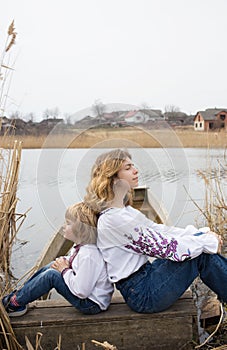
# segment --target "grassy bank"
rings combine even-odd
[[[146,148],[169,147],[183,147],[187,148],[196,147],[208,148],[206,147],[221,148],[226,147],[227,143],[227,132],[197,132],[193,130],[185,130],[181,129],[175,130],[145,130],[133,127],[132,128],[114,129],[96,129],[80,130],[76,129],[64,134],[54,134],[35,136],[10,136],[2,138],[0,136],[0,143],[1,147],[8,147],[8,145],[12,144],[12,138],[22,141],[22,148],[86,148],[95,147],[99,148],[124,147],[142,147]]]

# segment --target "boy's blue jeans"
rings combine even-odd
[[[60,272],[50,267],[52,263],[50,263],[37,271],[24,285],[23,287],[16,292],[16,298],[18,303],[23,306],[39,298],[50,291],[53,288],[75,307],[75,308],[85,314],[96,314],[101,312],[100,306],[88,298],[84,299],[81,299],[73,294],[71,292],[65,283],[63,278]]]
[[[200,276],[203,282],[218,295],[219,300],[227,303],[227,259],[220,255],[216,254],[212,255],[204,253],[194,259],[181,262],[175,262],[168,260],[157,259],[151,263],[147,262],[143,267],[129,277],[116,283],[116,287],[120,291],[129,307],[133,310],[142,313],[151,313],[163,311],[172,305],[186,290],[197,276]]]

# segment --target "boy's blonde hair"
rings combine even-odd
[[[91,172],[91,179],[89,184],[87,188],[87,193],[84,199],[85,203],[96,213],[98,213],[107,208],[109,204],[114,198],[113,184],[118,172],[121,168],[123,163],[127,158],[131,159],[130,153],[126,150],[116,149],[111,151],[101,154],[96,160]],[[126,204],[132,204],[132,194],[129,194],[126,200]]]
[[[72,227],[74,233],[76,238],[77,244],[96,244],[97,238],[97,228],[96,230],[97,221],[96,216],[91,210],[84,202],[80,202],[80,203],[75,204],[67,208],[65,215],[65,219],[71,220],[74,223]]]

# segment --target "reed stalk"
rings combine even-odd
[[[8,53],[14,44],[15,44],[16,34],[13,21],[8,28],[7,37],[4,48],[0,57],[0,132],[3,134],[0,146],[0,299],[10,290],[12,277],[10,271],[10,266],[12,250],[12,246],[15,241],[18,230],[21,224],[21,218],[23,221],[23,216],[17,215],[16,210],[17,200],[17,189],[19,174],[19,170],[21,158],[21,142],[14,141],[13,144],[9,145],[3,147],[4,141],[11,132],[12,128],[2,131],[2,118],[4,115],[9,88],[11,80],[12,67],[10,67]],[[7,313],[1,302],[0,303],[0,349],[17,350],[22,349],[16,338]]]
[[[221,163],[219,160],[216,166],[213,166],[210,160],[209,163],[208,170],[204,171],[199,170],[198,175],[202,178],[205,188],[205,195],[203,208],[199,208],[205,220],[206,225],[213,231],[222,236],[224,244],[223,245],[222,252],[225,256],[227,252],[227,187],[226,183],[227,175],[227,158],[225,154]]]
[[[13,280],[10,269],[12,250],[13,245],[16,239],[17,234],[25,216],[17,214],[16,207],[18,199],[17,196],[17,190],[21,157],[21,143],[16,141],[15,142],[11,149],[0,149],[0,299],[5,294],[12,290],[12,284]],[[22,349],[16,338],[13,330],[11,326],[9,318],[1,302],[0,305],[0,349],[15,350]]]
[[[222,236],[223,242],[222,253],[225,257],[227,254],[227,189],[226,183],[227,173],[227,159],[225,153],[222,161],[218,161],[214,165],[209,156],[208,157],[208,163],[206,171],[198,170],[198,175],[202,180],[204,187],[204,200],[202,206],[197,203],[193,199],[193,201],[200,213],[200,220],[203,219],[203,225],[208,226],[210,230]],[[216,294],[209,289],[201,280],[199,277],[191,284],[193,295],[197,309],[199,338],[202,339],[207,333],[200,325],[200,321],[201,311],[208,301],[216,300]],[[210,337],[208,337],[204,344],[207,342]],[[201,227],[200,222],[197,226]],[[208,345],[209,349],[213,348]],[[197,347],[203,346],[201,345]]]
[[[9,284],[11,279],[10,266],[11,257],[12,251],[12,247],[19,229],[21,222],[20,221],[18,226],[18,220],[24,220],[24,216],[16,214],[17,196],[17,190],[19,174],[19,169],[21,158],[21,143],[15,141],[12,150],[0,149],[0,272],[5,278],[5,285]]]

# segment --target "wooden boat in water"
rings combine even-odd
[[[169,220],[168,216],[164,208],[160,204],[151,192],[147,187],[138,187],[134,189],[133,206],[134,208],[138,209],[142,212],[149,218],[154,221],[158,223],[163,223],[168,224]],[[72,246],[72,242],[64,238],[63,235],[62,229],[61,227],[51,239],[47,246],[44,250],[37,262],[37,269],[45,265],[59,256],[65,255],[69,250]]]

